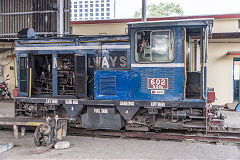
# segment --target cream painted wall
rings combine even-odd
[[[16,70],[16,63],[15,58],[10,58],[6,56],[10,55],[15,54],[14,50],[10,51],[8,51],[0,54],[0,64],[2,67],[3,75],[3,79],[5,80],[7,75],[9,75],[9,79],[11,80],[7,81],[9,89],[9,90],[12,94],[12,91],[15,87],[17,84],[16,77],[15,79],[16,75],[15,70],[14,70],[10,70],[10,66],[13,66]],[[8,46],[4,45],[2,44],[4,43],[0,43],[0,47],[13,47],[11,42]]]
[[[114,35],[121,35],[126,34],[127,30],[127,24],[125,23],[117,23],[115,24],[111,23],[107,23],[105,24],[75,24],[71,25],[72,27],[72,34],[75,35],[97,35],[101,34]]]
[[[240,51],[240,40],[239,43],[230,43],[210,42],[209,44],[208,65],[208,69],[207,78],[208,86],[211,87],[215,88],[216,96],[217,99],[215,103],[217,105],[223,105],[227,103],[232,103],[233,101],[233,60],[234,56],[231,56],[226,53],[229,51]]]
[[[216,19],[218,20],[214,20],[213,29],[213,33],[220,33],[235,32],[239,32],[238,23],[238,19]]]
[[[75,35],[98,35],[104,33],[111,35],[115,35],[115,34],[119,35],[126,34],[127,23],[106,23],[104,24],[72,24],[72,34]],[[220,33],[235,32],[239,32],[240,30],[238,27],[238,19],[216,19],[215,21],[214,19],[213,32],[214,33]]]

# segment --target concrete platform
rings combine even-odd
[[[1,102],[0,100],[0,117],[14,117],[14,102],[12,101],[8,102],[10,101],[3,101]]]
[[[16,139],[11,131],[6,131],[0,130],[0,146],[9,143],[13,143],[15,146],[11,149],[0,154],[0,160],[45,159],[43,160],[52,159],[213,159],[240,159],[240,154],[239,147],[230,145],[215,145],[202,143],[159,141],[124,139],[101,138],[81,137],[69,136],[64,139],[71,143],[70,149],[62,150],[56,150],[52,149],[46,153],[40,154],[35,154],[33,151],[37,148],[33,141],[33,133],[28,133],[23,137]],[[239,121],[240,117],[240,112],[235,112],[223,111],[223,113],[227,115],[226,124],[229,126],[240,127]],[[0,117],[14,117],[14,104],[10,103],[0,102]]]
[[[224,126],[229,128],[233,128],[240,129],[240,112],[230,111],[225,110],[223,111],[222,112],[225,117],[224,124],[225,122]]]
[[[163,160],[176,159],[209,159],[213,160],[234,159],[240,159],[240,152],[237,146],[223,145],[217,145],[201,143],[195,143],[163,141],[138,140],[130,139],[94,138],[89,137],[73,136],[69,136],[64,139],[69,141],[71,145],[69,149],[61,150],[56,150],[52,149],[42,154],[35,154],[33,151],[37,148],[33,142],[33,134],[29,133],[24,137],[16,140],[9,131],[0,131],[0,144],[12,143],[16,145],[13,148],[0,154],[0,160],[12,160],[41,159],[47,160],[48,159],[159,159]]]

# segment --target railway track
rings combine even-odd
[[[97,130],[88,130],[76,128],[70,128],[68,131],[68,135],[77,136],[86,136],[97,137],[118,138],[123,138],[130,139],[128,138],[140,139],[159,140],[163,140],[184,141],[194,141],[212,143],[233,143],[239,145],[240,145],[240,132],[215,131],[211,132],[210,132],[206,134],[202,132],[175,132],[177,131],[169,132],[171,131],[164,132],[166,131],[160,132],[154,132],[124,131],[117,131]]]

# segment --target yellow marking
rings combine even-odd
[[[30,71],[29,79],[29,97],[31,97],[31,93],[32,81],[32,68],[30,68],[30,69],[29,73]]]
[[[43,122],[27,122],[26,125],[29,126],[40,126],[38,125],[45,123]]]

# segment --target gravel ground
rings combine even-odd
[[[0,131],[0,144],[4,144],[12,142],[16,145],[13,148],[0,154],[0,160],[15,160],[38,159],[45,159],[43,160],[52,159],[192,159],[203,159],[220,160],[231,159],[240,160],[240,152],[238,146],[224,145],[217,145],[201,143],[180,142],[164,141],[136,140],[132,139],[92,138],[93,137],[69,136],[65,139],[70,142],[72,146],[68,149],[62,150],[56,150],[52,149],[42,154],[36,154],[32,152],[37,148],[33,142],[33,133],[29,133],[25,136],[19,139],[15,140],[13,137],[12,132],[8,131]]]

